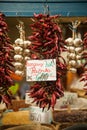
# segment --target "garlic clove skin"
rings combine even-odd
[[[74,46],[77,47],[82,45],[82,40],[80,38],[76,38],[74,41]]]

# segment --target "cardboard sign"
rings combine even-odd
[[[26,64],[26,80],[29,81],[51,81],[56,80],[56,59],[47,59],[43,60],[28,60]]]

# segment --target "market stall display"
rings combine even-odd
[[[34,127],[34,129],[60,130],[78,123],[82,123],[87,124],[87,80],[87,62],[86,64],[87,56],[87,51],[86,53],[87,45],[87,32],[84,36],[83,40],[79,37],[76,36],[76,31],[77,27],[81,23],[78,21],[72,22],[72,30],[73,36],[69,37],[64,41],[62,31],[58,23],[59,17],[58,15],[50,16],[48,9],[48,5],[46,5],[47,12],[38,14],[34,13],[34,15],[31,19],[32,23],[30,26],[32,31],[30,36],[28,36],[28,40],[25,39],[25,34],[24,23],[20,20],[17,28],[19,31],[20,37],[15,40],[14,45],[11,44],[8,36],[7,35],[7,25],[4,20],[4,15],[0,13],[0,26],[1,24],[0,33],[0,39],[1,44],[0,57],[0,72],[1,76],[0,81],[0,104],[3,100],[7,106],[8,104],[8,109],[4,108],[3,110],[6,110],[3,115],[4,116],[0,115],[0,122],[3,127],[7,125],[14,125],[14,128],[10,128],[7,130],[16,129],[29,129],[27,128],[33,129],[30,125],[35,122],[39,122],[38,127]],[[13,80],[17,80],[22,81],[23,78],[27,78],[25,82],[32,82],[29,87],[29,91],[25,90],[26,92],[22,91],[29,97],[24,100],[18,99],[20,100],[11,100],[12,93],[10,90],[16,85],[13,85]],[[67,52],[67,63],[62,54],[62,52]],[[66,81],[62,81],[64,77],[66,77]],[[20,88],[16,87],[16,92]],[[15,73],[13,71],[15,66]],[[81,69],[83,71],[78,71]],[[12,87],[9,89],[10,85]],[[51,127],[49,128],[45,126]],[[13,55],[14,52],[14,57]],[[78,77],[77,75],[78,72]]]

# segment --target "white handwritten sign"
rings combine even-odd
[[[71,108],[76,108],[76,104],[78,97],[77,93],[68,92],[64,92],[64,96],[61,98],[57,100],[55,107],[55,110],[57,108],[58,109],[62,109],[60,110],[68,108],[69,105]]]
[[[29,81],[51,81],[56,80],[56,59],[47,59],[43,60],[28,60],[26,64],[26,80]]]
[[[29,120],[36,122],[38,122],[44,124],[49,124],[53,121],[52,110],[51,109],[47,110],[45,107],[44,111],[41,110],[43,109],[36,106],[30,106],[29,109]]]

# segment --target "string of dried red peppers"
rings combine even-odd
[[[9,38],[7,33],[8,31],[7,25],[5,21],[5,17],[4,14],[0,13],[0,103],[3,99],[3,102],[7,103],[5,104],[10,104],[11,102],[11,94],[12,93],[8,92],[9,87],[13,84],[13,80],[11,78],[9,74],[11,73],[9,72],[12,72],[13,65],[12,64],[13,61],[11,53],[13,49],[12,44],[11,46],[10,38]]]
[[[83,43],[84,49],[83,53],[82,54],[82,59],[86,60],[85,61],[84,66],[83,64],[84,71],[81,76],[81,80],[79,81],[84,81],[85,82],[84,87],[85,90],[87,90],[87,51],[84,50],[86,50],[87,50],[87,33],[84,34]]]
[[[63,86],[61,81],[62,77],[65,73],[66,69],[66,64],[64,60],[60,55],[63,50],[65,50],[64,46],[64,42],[62,36],[62,32],[60,28],[56,22],[55,21],[56,18],[58,18],[58,16],[51,16],[44,14],[34,14],[33,24],[31,26],[32,31],[32,35],[28,37],[30,38],[29,39],[32,43],[29,47],[29,48],[31,51],[31,58],[34,59],[51,59],[55,58],[56,60],[57,79],[58,80],[54,81],[36,82],[32,87],[31,85],[30,96],[35,99],[34,100],[33,102],[36,102],[37,105],[42,108],[48,107],[49,110],[51,106],[54,110],[55,103],[56,105],[56,100],[64,95],[63,90]]]

